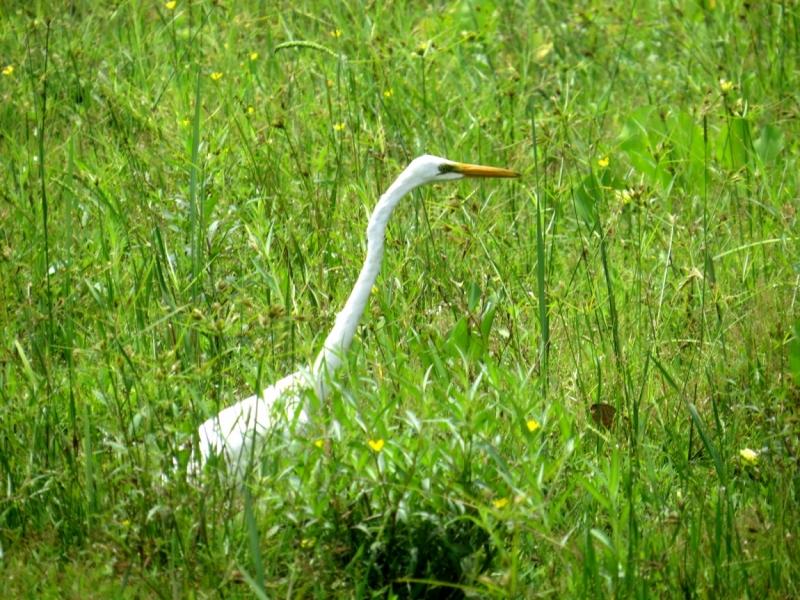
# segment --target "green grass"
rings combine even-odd
[[[3,3],[0,12],[0,307],[0,590],[8,598],[561,597],[783,598],[799,595],[798,393],[789,362],[800,269],[797,214],[800,9],[796,2],[709,2],[371,2],[359,7],[337,2],[101,2]],[[216,411],[312,361],[362,266],[365,224],[378,196],[414,155],[427,153],[519,170],[521,181],[466,182],[421,189],[399,205],[389,229],[382,273],[332,397],[311,429],[290,438],[276,436],[245,490],[208,471],[201,482],[185,476],[196,426]],[[616,409],[611,429],[594,422],[590,407],[600,402]],[[739,455],[745,447],[760,453],[754,465]]]

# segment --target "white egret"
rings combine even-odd
[[[369,221],[367,228],[367,256],[356,283],[311,369],[302,369],[282,379],[270,387],[223,410],[202,424],[198,431],[200,457],[195,455],[193,469],[201,466],[213,455],[223,456],[230,472],[241,476],[251,456],[258,456],[258,441],[263,440],[276,423],[302,425],[310,420],[311,405],[310,390],[314,390],[318,402],[326,398],[330,390],[330,379],[342,364],[342,360],[351,343],[379,272],[382,261],[385,231],[392,212],[400,200],[414,189],[425,184],[462,179],[466,177],[483,178],[514,178],[520,175],[507,169],[460,163],[431,155],[424,155],[413,160],[381,197]]]

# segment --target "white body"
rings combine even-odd
[[[204,464],[211,456],[217,455],[225,459],[229,471],[241,478],[244,474],[253,457],[257,457],[260,449],[259,444],[267,439],[274,424],[280,422],[287,432],[293,426],[302,426],[309,422],[310,418],[303,398],[309,387],[308,374],[299,371],[283,378],[273,385],[264,389],[260,395],[253,395],[219,412],[216,416],[205,421],[198,429],[200,457],[201,463],[192,465],[193,469]]]
[[[305,425],[311,420],[309,395],[313,389],[318,401],[324,400],[330,392],[329,380],[339,368],[353,338],[381,266],[385,231],[390,217],[399,200],[416,187],[428,183],[472,177],[519,177],[516,173],[502,169],[457,163],[440,157],[425,155],[413,160],[381,197],[370,219],[367,229],[368,246],[366,259],[353,290],[327,338],[310,372],[302,370],[285,377],[272,386],[221,411],[199,427],[199,465],[195,454],[195,467],[203,465],[213,455],[223,456],[229,471],[241,477],[252,456],[260,456],[259,441],[263,441],[277,424],[289,431],[291,426]]]

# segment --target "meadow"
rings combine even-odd
[[[574,1],[372,0],[365,2],[238,0],[10,2],[0,4],[0,589],[4,598],[783,598],[800,596],[799,343],[794,336],[800,269],[798,210],[800,7],[796,1],[701,0]],[[308,429],[275,432],[243,486],[211,466],[199,478],[186,475],[200,422],[313,360],[358,275],[366,251],[365,226],[378,197],[414,157],[426,153],[519,171],[519,180],[469,180],[420,188],[399,205],[389,226],[382,269],[342,373]]]

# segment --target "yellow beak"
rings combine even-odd
[[[520,174],[513,171],[501,168],[469,164],[454,163],[454,171],[460,173],[465,177],[478,178],[515,178],[520,177]]]

